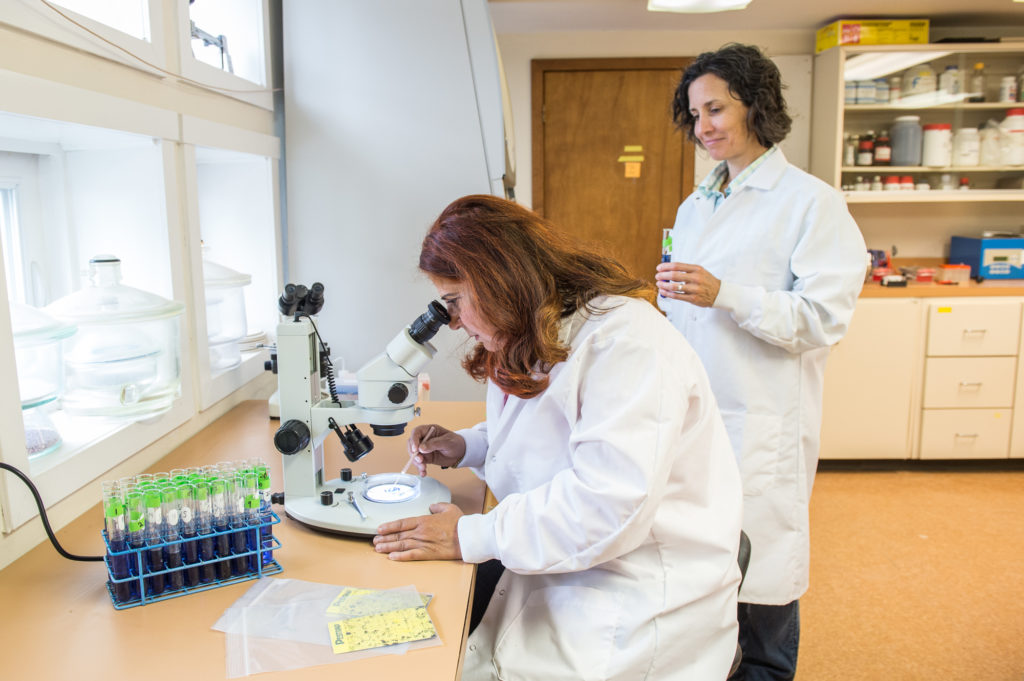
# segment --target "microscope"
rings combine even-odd
[[[433,357],[437,350],[428,342],[450,318],[443,304],[433,300],[424,313],[396,335],[383,352],[357,371],[357,399],[342,400],[337,391],[329,347],[320,336],[313,318],[324,305],[324,286],[318,282],[309,287],[289,283],[277,303],[283,318],[277,328],[276,366],[281,424],[274,436],[274,445],[282,455],[285,511],[289,517],[316,529],[343,534],[374,535],[380,523],[418,515],[429,515],[430,504],[451,501],[449,489],[433,478],[393,473],[353,476],[350,468],[342,468],[340,477],[324,481],[323,441],[332,431],[340,438],[346,459],[354,463],[373,450],[373,443],[355,424],[369,424],[375,436],[398,436],[419,412],[416,407],[418,374]]]

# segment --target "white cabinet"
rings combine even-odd
[[[923,406],[919,453],[920,459],[942,459],[1007,458],[1009,450],[1014,409],[1020,343],[1021,303],[1019,299],[994,300],[960,299],[932,301],[928,305],[927,357],[923,388]]]
[[[847,335],[832,348],[825,373],[820,459],[987,459],[1024,458],[1024,409],[1014,409],[1024,401],[1024,387],[1017,377],[1024,344],[1021,333],[1023,298],[863,298],[859,300]]]
[[[858,303],[848,333],[831,351],[825,373],[821,451],[821,459],[908,459],[911,454],[911,428],[918,410],[922,337],[921,306],[917,298],[899,299],[861,299]]]
[[[961,410],[927,409],[923,413],[921,439],[921,459],[1006,459],[1012,416],[1009,409],[990,410],[986,409]]]
[[[949,123],[954,131],[962,127],[977,127],[991,120],[1003,121],[1009,109],[1024,107],[1024,102],[999,102],[999,85],[1003,78],[1016,75],[1024,60],[1024,47],[1012,43],[956,44],[861,46],[841,46],[816,55],[814,69],[811,172],[837,188],[852,185],[858,175],[869,181],[876,175],[912,176],[916,182],[929,182],[932,191],[847,191],[848,203],[895,203],[989,201],[1024,202],[1024,189],[1019,181],[1024,174],[1024,167],[1005,164],[967,167],[955,166],[930,167],[850,164],[843,154],[844,137],[891,129],[896,116],[919,115],[921,124]],[[968,93],[946,96],[940,93],[931,96],[917,95],[890,103],[846,104],[845,79],[861,69],[861,78],[890,77],[900,74],[915,62],[929,64],[938,75],[949,65],[956,65],[961,76],[968,75],[976,62],[985,65],[986,85],[983,102],[966,101]],[[949,174],[957,187],[962,176],[968,179],[971,190],[937,191],[943,174]],[[1016,189],[1002,187],[1016,180]]]

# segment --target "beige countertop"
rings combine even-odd
[[[105,586],[106,570],[103,562],[72,562],[61,557],[47,541],[0,571],[0,599],[5,615],[0,620],[0,676],[7,681],[72,679],[200,681],[225,678],[225,634],[209,628],[254,582],[248,581],[122,610],[115,610]],[[452,561],[396,563],[373,551],[369,538],[354,538],[316,532],[286,517],[273,529],[282,546],[274,555],[284,568],[276,577],[380,589],[414,585],[418,591],[434,594],[428,610],[444,644],[396,655],[384,655],[332,665],[258,674],[259,681],[337,678],[368,680],[408,679],[452,681],[460,675],[475,569],[473,565]],[[271,442],[279,421],[268,419],[265,401],[246,401],[154,464],[150,472],[260,456],[270,464],[274,492],[281,490],[281,458]],[[398,471],[406,461],[406,437],[374,437],[375,450],[354,465],[346,462],[336,437],[326,439],[324,468],[329,472],[349,465],[357,474]],[[98,498],[97,506],[56,533],[65,550],[75,554],[92,555],[102,553],[102,513]],[[478,512],[484,504],[485,487],[470,470],[432,470],[431,475],[451,488],[453,502],[466,512]],[[424,402],[420,422],[437,422],[452,428],[468,427],[484,418],[484,403]]]
[[[963,285],[943,285],[932,282],[926,283],[908,282],[907,287],[891,287],[881,286],[879,282],[870,281],[865,282],[860,298],[894,298],[917,297],[970,297],[993,296],[1024,296],[1024,280],[988,280],[978,283],[972,280]]]

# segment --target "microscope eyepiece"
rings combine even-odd
[[[414,341],[421,344],[431,339],[437,332],[441,326],[449,323],[451,319],[445,307],[439,302],[435,300],[430,302],[426,312],[421,315],[410,325],[409,329],[410,335]]]

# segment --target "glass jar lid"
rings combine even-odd
[[[76,331],[75,325],[60,321],[43,311],[34,307],[18,303],[11,303],[11,317],[14,341],[16,347],[40,345],[55,342],[73,335]]]
[[[204,283],[207,288],[229,288],[242,287],[251,284],[252,279],[251,275],[245,274],[211,261],[203,259],[203,269]]]
[[[55,301],[46,307],[46,311],[60,319],[80,324],[97,324],[154,320],[174,317],[183,313],[185,305],[148,292],[121,284],[120,259],[112,255],[97,255],[89,260],[89,286]]]

